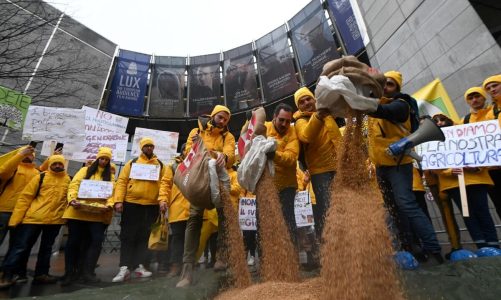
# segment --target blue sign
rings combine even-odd
[[[107,107],[109,112],[133,116],[142,116],[144,109],[144,100],[146,92],[148,72],[150,61],[150,55],[143,54],[125,50],[120,50],[114,75]]]
[[[346,49],[347,53],[353,55],[355,54],[365,47],[363,41],[351,4],[349,0],[328,0],[329,7],[338,29]]]

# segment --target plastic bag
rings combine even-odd
[[[155,223],[152,224],[148,244],[148,249],[152,250],[161,251],[167,250],[168,246],[168,236],[169,234],[167,218],[162,214],[160,214]]]
[[[269,138],[267,139],[263,136],[259,135],[254,138],[250,147],[240,165],[237,172],[238,181],[241,186],[252,193],[254,193],[257,184],[265,168],[267,162],[268,162],[271,175],[274,176],[274,170],[273,161],[267,159],[266,153],[271,152],[276,150],[276,142],[274,138]]]
[[[222,182],[223,186],[229,193],[230,189],[230,180],[229,176],[224,167],[217,167],[215,159],[211,159],[208,164],[209,168],[209,177],[211,196],[211,200],[215,207],[221,207],[221,193],[219,183]]]

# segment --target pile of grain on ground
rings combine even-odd
[[[356,125],[351,118],[345,132],[343,144],[340,149],[340,157],[338,172],[331,188],[331,206],[326,217],[321,255],[322,268],[321,277],[324,282],[322,299],[398,299],[403,297],[395,266],[392,260],[392,247],[384,216],[385,214],[380,193],[369,178],[365,163],[367,156],[364,150],[360,122]],[[359,114],[356,119],[363,120]]]
[[[238,216],[232,205],[229,192],[220,185],[221,197],[225,219],[224,229],[227,247],[225,247],[227,252],[226,257],[227,256],[232,278],[232,286],[239,288],[248,287],[251,283],[251,278],[246,261],[246,253],[244,246],[243,238],[240,230]]]
[[[283,216],[281,205],[275,185],[267,167],[266,167],[261,178],[258,182],[256,190],[256,197],[258,213],[259,231],[259,240],[262,252],[260,262],[260,273],[262,281],[281,281],[290,282],[299,280],[299,267],[298,256],[292,241]]]
[[[320,278],[312,278],[300,283],[272,282],[274,281],[254,285],[246,289],[231,290],[221,294],[214,299],[218,300],[230,300],[234,299],[243,300],[253,300],[257,299],[262,300],[290,300],[288,299],[304,300],[321,299],[321,282]]]

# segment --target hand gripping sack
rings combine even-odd
[[[211,200],[210,182],[208,162],[211,158],[209,151],[207,151],[201,138],[196,141],[194,142],[190,151],[185,159],[178,167],[174,176],[174,182],[186,199],[194,206],[199,208],[210,209],[215,208]]]
[[[156,222],[152,224],[151,229],[150,235],[148,243],[148,249],[153,250],[159,251],[163,251],[168,249],[168,236],[169,234],[167,218],[161,213]]]

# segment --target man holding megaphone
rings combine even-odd
[[[422,247],[429,264],[439,264],[443,263],[440,247],[432,224],[418,204],[412,189],[413,174],[412,157],[408,155],[410,148],[424,141],[421,134],[410,135],[419,125],[416,102],[408,95],[401,93],[402,79],[401,73],[396,71],[385,72],[386,82],[384,89],[384,96],[380,99],[376,112],[369,114],[369,154],[371,161],[375,164],[378,183],[384,198],[385,205],[397,227],[402,250],[409,250],[413,231],[423,243]],[[395,150],[397,155],[392,155],[391,150]]]

